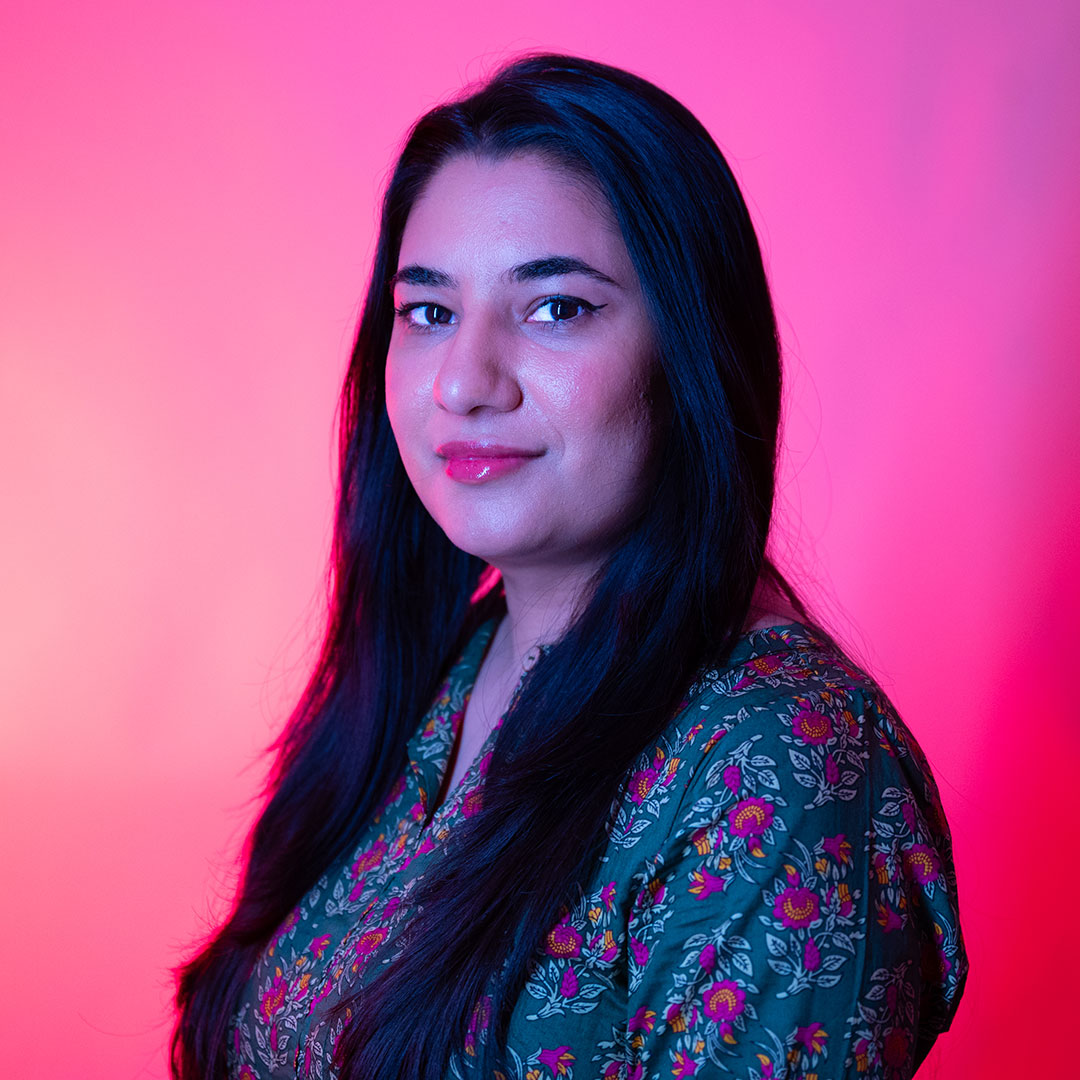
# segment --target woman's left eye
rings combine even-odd
[[[579,298],[560,296],[545,299],[529,316],[529,321],[544,323],[552,323],[565,322],[579,317],[583,314],[592,313],[606,305],[595,305]]]

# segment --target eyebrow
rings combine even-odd
[[[581,260],[570,256],[549,256],[527,262],[514,267],[510,270],[510,277],[518,282],[546,279],[550,277],[574,274],[581,274],[612,285],[619,286],[615,280]]]
[[[576,257],[559,255],[539,258],[512,267],[506,276],[517,282],[526,282],[573,274],[580,274],[622,288],[617,281]],[[443,271],[415,264],[411,264],[399,269],[390,280],[391,289],[398,284],[406,284],[444,288],[456,288],[458,283],[452,276]]]
[[[454,288],[457,284],[454,278],[445,272],[414,264],[410,264],[400,269],[390,279],[391,289],[398,284],[408,284],[433,287]]]

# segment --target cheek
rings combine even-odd
[[[570,405],[565,414],[568,426],[576,433],[576,440],[587,456],[605,458],[610,468],[625,467],[647,456],[652,442],[653,422],[651,397],[646,376],[627,378],[626,371],[606,369],[582,373]]]
[[[420,389],[415,379],[410,377],[408,365],[396,362],[392,353],[388,357],[385,369],[385,400],[388,417],[403,459],[407,459],[410,450],[415,450],[414,445],[421,419],[419,413]]]

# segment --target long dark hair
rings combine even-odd
[[[514,61],[469,96],[430,111],[412,128],[386,191],[374,266],[340,407],[340,485],[333,546],[331,618],[315,673],[279,741],[265,808],[251,832],[239,896],[227,921],[180,973],[171,1069],[177,1080],[223,1077],[228,1027],[253,965],[271,935],[325,869],[345,853],[404,766],[406,742],[437,690],[440,677],[479,622],[506,607],[499,589],[479,589],[486,564],[452,545],[420,503],[404,472],[384,407],[384,369],[393,317],[390,283],[409,211],[435,172],[452,156],[469,152],[494,159],[529,151],[592,181],[607,198],[638,273],[653,327],[671,413],[652,499],[595,576],[587,602],[558,642],[532,670],[496,740],[481,812],[454,828],[445,857],[418,882],[407,951],[344,1006],[363,1019],[347,1026],[336,1050],[342,1077],[441,1079],[462,1045],[477,1003],[489,996],[491,1024],[477,1051],[487,1075],[504,1050],[507,1022],[541,940],[601,851],[611,806],[633,761],[668,723],[698,668],[727,654],[746,619],[755,582],[763,574],[791,593],[764,554],[772,509],[781,388],[778,340],[766,277],[749,214],[728,165],[711,137],[688,110],[658,87],[625,71],[572,56],[536,55]],[[505,883],[524,880],[528,890],[508,890]]]

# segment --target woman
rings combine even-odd
[[[267,804],[252,833],[235,911],[181,974],[173,1060],[175,1077],[483,1077],[910,1076],[954,1011],[966,976],[947,826],[927,763],[881,691],[816,627],[766,556],[780,405],[779,345],[760,253],[743,200],[716,145],[687,110],[647,81],[575,57],[535,56],[511,64],[474,94],[426,114],[410,133],[386,193],[375,263],[343,398],[331,620],[315,675],[281,740]]]

